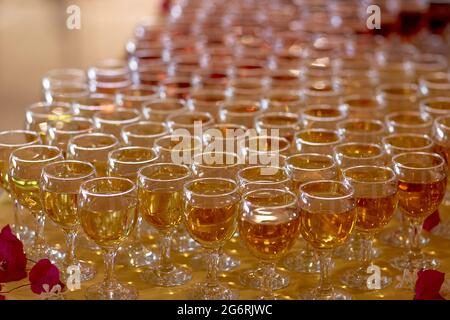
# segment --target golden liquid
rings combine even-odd
[[[390,95],[402,96],[403,97],[408,98],[408,97],[417,95],[417,90],[414,90],[414,89],[398,87],[399,88],[387,88],[383,90],[383,93]]]
[[[341,153],[345,156],[353,158],[367,158],[377,156],[381,154],[381,150],[378,148],[374,146],[361,144],[351,144],[339,148],[339,153]]]
[[[40,195],[39,180],[24,180],[18,179],[14,177],[10,177],[10,184],[11,192],[13,196],[19,203],[21,205],[30,210],[32,214],[42,211],[42,207]]]
[[[253,168],[247,169],[241,173],[241,178],[245,180],[245,182],[278,182],[285,181],[288,177],[285,171],[280,169],[275,168],[267,172],[261,171],[267,168],[255,167]],[[271,173],[269,174],[263,174],[265,173]]]
[[[298,121],[297,120],[297,119],[292,117],[279,115],[273,115],[269,116],[266,116],[262,119],[260,120],[263,127],[268,125],[271,126],[289,126],[296,125]]]
[[[444,111],[449,111],[450,109],[450,101],[428,101],[426,104],[427,107],[431,109],[439,110]]]
[[[365,121],[353,121],[355,122],[350,122],[345,125],[345,130],[351,132],[377,132],[383,129],[382,125],[381,124]]]
[[[399,180],[399,206],[408,217],[420,219],[425,218],[436,210],[437,210],[444,196],[446,191],[447,180],[446,178],[439,181],[428,183],[411,183]]]
[[[339,141],[339,137],[337,133],[328,131],[308,131],[310,130],[302,132],[297,136],[304,141],[312,143],[330,143],[337,142]]]
[[[431,141],[425,137],[415,136],[394,136],[396,137],[391,137],[387,139],[386,138],[386,143],[396,148],[405,149],[413,149],[424,148],[431,145]]]
[[[141,214],[146,221],[148,223],[157,229],[164,231],[169,230],[180,224],[183,211],[183,195],[182,191],[150,191],[139,189],[139,209]]]
[[[437,144],[435,144],[434,149],[435,149],[434,151],[439,154],[445,159],[447,164],[449,164],[450,162],[450,147],[445,146]]]
[[[401,114],[390,118],[390,121],[401,125],[421,125],[426,123],[426,122],[423,117],[422,117],[418,115],[405,114]]]
[[[350,108],[360,108],[371,109],[375,109],[378,107],[378,103],[377,105],[376,100],[370,99],[350,99],[352,100],[347,100],[346,102]]]
[[[357,212],[357,217],[356,228],[363,231],[375,232],[381,229],[389,223],[393,216],[397,205],[398,199],[396,194],[385,197],[375,198],[358,198],[356,202],[357,204],[356,210]]]
[[[96,161],[92,161],[91,164],[94,165],[96,172],[98,177],[103,177],[107,176],[107,170],[108,166],[107,161],[102,161],[94,160]]]
[[[281,212],[276,217],[276,221],[270,216],[259,215],[257,214],[250,217],[243,217],[240,221],[239,228],[240,236],[250,253],[259,259],[267,261],[275,261],[283,257],[294,244],[298,237],[300,221],[298,215],[294,218],[286,212]]]
[[[355,208],[347,211],[339,213],[313,213],[302,209],[300,214],[301,224],[301,233],[304,239],[316,249],[332,249],[343,244],[347,239],[355,223],[356,213]]]
[[[109,210],[101,211],[92,211],[82,207],[79,211],[79,215],[83,229],[88,237],[101,247],[109,248],[113,248],[119,245],[129,236],[133,229],[137,218],[137,210],[136,206],[114,211]]]
[[[246,104],[242,103],[236,104],[238,103],[231,105],[230,105],[226,107],[226,110],[230,112],[239,113],[244,113],[242,114],[250,113],[254,113],[260,111],[260,109],[258,105],[254,104]]]
[[[79,218],[77,210],[78,208],[78,193],[58,193],[54,192],[44,191],[43,196],[43,207],[48,217],[57,224],[63,228],[68,230],[76,228],[79,223]]]
[[[223,245],[225,241],[229,240],[235,232],[236,226],[236,220],[239,209],[239,202],[235,202],[227,206],[216,208],[211,208],[197,207],[188,201],[186,208],[185,217],[185,225],[192,238],[198,242],[203,246],[209,248],[214,248]]]
[[[331,118],[338,117],[342,115],[342,112],[336,109],[328,109],[322,108],[318,108],[316,109],[311,109],[306,111],[305,114],[313,117],[324,118]]]

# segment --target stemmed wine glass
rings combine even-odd
[[[301,233],[304,239],[312,245],[318,254],[320,262],[320,283],[316,288],[300,293],[300,298],[308,300],[346,300],[351,298],[347,294],[336,289],[329,278],[332,250],[343,244],[349,236],[354,226],[356,219],[354,192],[352,187],[342,182],[330,180],[322,180],[317,181],[308,182],[300,186],[300,201]]]
[[[183,165],[168,163],[157,163],[148,165],[139,170],[138,179],[138,193],[140,213],[148,223],[158,230],[160,235],[161,247],[161,257],[157,266],[145,270],[141,277],[146,281],[161,286],[174,286],[181,285],[189,281],[192,277],[191,271],[187,268],[172,262],[170,252],[173,234],[177,226],[182,222],[183,212],[183,187],[185,183],[191,179],[191,173],[188,167]]]
[[[80,187],[82,183],[95,177],[95,170],[91,163],[72,160],[66,160],[51,163],[45,166],[42,170],[42,174],[40,182],[42,202],[43,209],[48,217],[60,227],[64,232],[66,239],[67,250],[62,265],[62,274],[66,280],[70,275],[68,268],[74,266],[79,267],[81,281],[87,281],[91,279],[95,276],[95,268],[89,264],[79,261],[76,256],[76,241],[79,229],[80,221],[77,210],[78,208],[78,195]]]
[[[62,258],[62,254],[57,250],[48,246],[45,240],[44,234],[45,220],[45,214],[43,210],[40,192],[40,187],[39,183],[43,167],[50,163],[64,160],[61,152],[57,147],[42,145],[31,145],[14,150],[11,154],[9,164],[9,177],[11,193],[12,197],[22,206],[29,210],[36,220],[35,234],[33,246],[29,248],[27,254],[30,260],[37,261],[43,258],[49,258],[55,260]]]
[[[114,274],[115,256],[119,247],[131,234],[137,220],[138,210],[137,190],[135,183],[128,179],[116,177],[102,177],[89,180],[83,183],[80,188],[78,199],[78,212],[83,230],[87,236],[103,249],[105,268],[105,277],[103,281],[88,288],[85,294],[87,299],[92,300],[119,300],[136,299],[139,293],[129,284],[123,284],[118,281]]]
[[[190,298],[195,299],[212,300],[235,299],[238,294],[218,281],[217,276],[220,249],[233,235],[236,229],[240,200],[239,188],[236,182],[230,179],[218,178],[201,178],[186,183],[184,187],[185,209],[184,213],[186,228],[193,239],[209,252],[209,260],[207,273],[205,281],[197,283],[190,289],[189,294]]]
[[[262,293],[261,299],[273,299],[278,297],[273,292],[273,287],[272,282],[276,274],[276,262],[282,258],[294,244],[297,239],[299,234],[300,214],[298,207],[296,195],[290,191],[278,189],[258,189],[247,193],[243,195],[240,218],[239,219],[239,229],[241,238],[250,253],[261,261],[260,265],[263,278],[261,287]]]
[[[396,268],[402,270],[406,269],[410,271],[424,269],[435,268],[439,265],[439,261],[433,257],[429,256],[421,251],[419,240],[424,219],[437,210],[444,197],[447,183],[447,170],[445,160],[439,155],[435,153],[415,152],[410,152],[394,156],[392,160],[399,182],[398,191],[399,200],[398,204],[404,216],[408,218],[409,224],[409,240],[407,249],[403,256],[394,258],[390,263]]]

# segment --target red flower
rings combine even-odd
[[[54,286],[59,285],[61,286],[61,289],[64,288],[64,284],[60,280],[60,276],[59,269],[54,265],[47,259],[41,259],[34,265],[29,274],[29,279],[31,283],[31,290],[36,294],[40,294],[45,291],[44,286],[46,283],[49,287],[50,292]]]
[[[23,245],[21,241],[12,233],[9,224],[1,230],[0,235],[0,282],[7,283],[5,282],[17,281],[22,279],[26,277],[26,265],[27,263],[25,254],[23,249]]]
[[[433,228],[439,224],[441,220],[440,219],[439,212],[437,209],[436,211],[426,218],[423,224],[423,229],[427,231],[431,231]]]
[[[445,279],[445,273],[440,272],[435,270],[422,270],[418,272],[418,276],[415,287],[415,295],[414,300],[445,300],[445,298],[441,296],[439,292],[443,283]]]

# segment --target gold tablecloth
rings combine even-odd
[[[186,299],[186,291],[190,284],[202,280],[205,275],[205,271],[193,271],[193,278],[191,282],[185,285],[170,288],[153,286],[144,282],[140,278],[141,269],[135,269],[121,265],[116,265],[116,274],[119,280],[135,285],[139,292],[139,299]],[[389,247],[384,245],[377,240],[375,244],[381,251],[381,256],[374,261],[385,272],[393,277],[393,283],[385,289],[365,292],[353,290],[340,286],[349,292],[355,300],[380,299],[393,299],[412,300],[414,293],[408,289],[398,289],[394,286],[399,282],[394,278],[402,274],[390,266],[388,260],[402,253],[402,249]],[[255,299],[260,294],[255,290],[245,288],[240,285],[238,279],[238,274],[242,270],[256,265],[257,260],[249,255],[237,239],[232,239],[225,247],[226,252],[240,260],[241,264],[239,268],[230,272],[225,272],[220,274],[221,281],[225,282],[232,288],[238,291],[240,299]],[[94,263],[97,267],[97,274],[94,279],[81,285],[81,290],[73,291],[66,291],[65,299],[84,299],[84,289],[94,283],[102,280],[103,274],[103,266],[101,253],[80,247],[77,252],[80,259]],[[290,275],[290,285],[277,292],[289,299],[296,299],[298,290],[314,286],[319,278],[318,274],[308,274],[285,271]],[[443,239],[427,233],[431,241],[424,251],[437,257],[441,262],[439,271],[450,273],[450,240]],[[3,193],[0,199],[0,227],[13,222],[13,211],[12,204]],[[47,223],[46,234],[47,239],[50,243],[64,246],[62,232],[50,223]],[[32,293],[29,287],[24,287],[7,294],[7,299],[39,299],[39,296]],[[335,283],[339,285],[339,277],[344,269],[358,264],[358,262],[347,262],[334,257],[335,267],[332,272]],[[173,259],[179,263],[189,265],[191,254],[180,254],[173,251]],[[27,278],[21,281],[8,283],[3,290],[8,290],[27,283]],[[149,247],[157,250],[155,238],[150,235],[144,239]],[[443,219],[450,218],[450,208],[441,207],[440,212]],[[302,244],[300,240],[292,250],[298,249]],[[396,223],[395,218],[388,228],[395,227]]]

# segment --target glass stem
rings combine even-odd
[[[362,257],[362,264],[361,266],[364,270],[365,273],[367,269],[372,263],[373,255],[372,257],[373,247],[373,241],[374,235],[371,233],[359,233],[359,239],[361,243]]]
[[[20,210],[20,206],[18,202],[11,197],[11,195],[9,195],[10,199],[12,199],[14,205],[14,229],[13,231],[16,235],[19,240],[23,240],[22,237],[23,229],[24,229],[20,221],[19,210]]]
[[[261,284],[262,297],[261,298],[265,300],[269,300],[274,299],[273,288],[273,282],[274,276],[276,273],[275,268],[275,264],[273,263],[267,263],[263,262],[262,264],[261,262],[261,267],[263,278]]]
[[[217,276],[219,260],[219,252],[220,248],[215,248],[211,249],[208,249],[208,263],[207,268],[206,281],[207,285],[211,287],[215,287],[218,286],[218,280]]]
[[[333,289],[332,282],[331,284],[330,277],[331,255],[332,251],[327,249],[320,249],[322,250],[317,250],[318,258],[319,256],[320,268],[320,280],[319,285],[317,289],[319,293],[328,293],[332,291]]]
[[[421,257],[422,254],[420,246],[420,239],[422,228],[422,224],[423,224],[422,220],[418,219],[409,219],[410,223],[409,228],[409,239],[408,254],[408,258],[411,262]]]
[[[73,266],[78,265],[78,260],[77,260],[75,251],[76,247],[76,241],[78,232],[75,230],[65,230],[66,242],[67,251],[65,257],[64,262],[64,266],[66,270],[69,266]]]
[[[172,235],[172,231],[167,231],[169,232],[165,232],[161,233],[160,243],[161,247],[161,258],[160,263],[161,269],[169,271],[173,269],[173,264],[171,258],[171,249]]]
[[[35,235],[34,242],[33,250],[40,251],[44,249],[45,245],[45,237],[44,233],[45,227],[45,217],[46,219],[44,212],[37,212],[36,215],[36,231]]]
[[[112,287],[116,281],[114,273],[116,250],[111,248],[107,248],[109,249],[104,249],[104,261],[105,273],[104,282],[106,289],[112,288]]]

